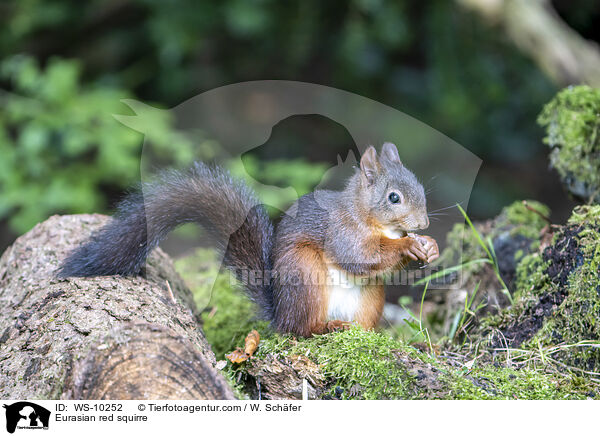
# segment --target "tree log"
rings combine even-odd
[[[8,399],[234,399],[233,391],[215,368],[215,357],[203,335],[191,293],[177,274],[168,256],[158,248],[149,258],[144,276],[56,279],[56,272],[61,262],[70,251],[106,222],[108,218],[100,215],[53,216],[15,241],[0,258],[0,303],[3,309],[0,315],[0,398]]]

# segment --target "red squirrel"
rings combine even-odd
[[[132,275],[140,272],[150,251],[174,228],[186,222],[197,222],[219,239],[227,241],[223,261],[240,279],[249,297],[257,304],[263,315],[277,331],[304,336],[323,333],[357,324],[366,329],[373,329],[380,319],[384,304],[384,287],[381,280],[369,280],[387,272],[403,268],[411,259],[430,263],[440,255],[434,238],[410,233],[428,228],[425,192],[415,175],[402,164],[396,146],[385,142],[379,155],[373,146],[368,147],[360,159],[360,167],[348,181],[344,190],[338,192],[323,190],[302,196],[283,217],[275,230],[264,208],[245,184],[234,180],[224,170],[198,162],[188,171],[166,171],[156,181],[144,184],[142,189],[131,194],[120,203],[115,218],[69,255],[60,268],[58,276]],[[260,272],[261,280],[248,280],[248,271]]]

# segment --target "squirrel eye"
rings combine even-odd
[[[388,197],[388,198],[390,202],[395,204],[400,202],[400,198],[399,194],[395,192],[391,192]]]

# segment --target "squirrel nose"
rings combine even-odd
[[[419,223],[419,229],[421,230],[425,229],[429,227],[429,219],[427,215],[425,215],[423,220]]]

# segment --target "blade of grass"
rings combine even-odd
[[[437,272],[415,282],[414,285],[417,286],[438,278],[443,277],[451,273],[459,270],[463,268],[474,264],[483,263],[488,263],[492,264],[493,262],[485,258],[480,258],[482,259],[477,259],[466,262],[462,264],[451,267],[449,267]]]
[[[429,281],[427,281],[424,288],[422,295],[420,307],[419,322],[419,326],[422,330],[422,317],[423,307],[425,295],[427,291],[429,283]]]
[[[449,332],[450,341],[453,341],[457,330],[458,330],[458,325],[461,318],[462,311],[458,310],[455,315]]]
[[[467,223],[471,229],[478,242],[485,251],[490,259],[492,259],[492,256],[487,246],[476,229],[468,216],[465,211],[460,205],[461,204],[456,204],[457,207],[465,219]]]
[[[486,244],[466,213],[464,209],[458,203],[456,208],[458,208],[468,224],[481,247],[483,248],[492,264],[496,276],[503,288],[502,291],[507,297],[512,305],[514,304],[514,300],[500,274],[498,264],[492,242],[490,238],[488,238],[488,244]]]
[[[468,295],[466,300],[465,301],[465,307],[462,318],[461,319],[459,324],[459,328],[463,326],[468,312],[473,313],[469,310],[472,304],[479,289],[481,282],[480,280],[477,284],[473,294],[471,298],[470,304],[467,305]]]

